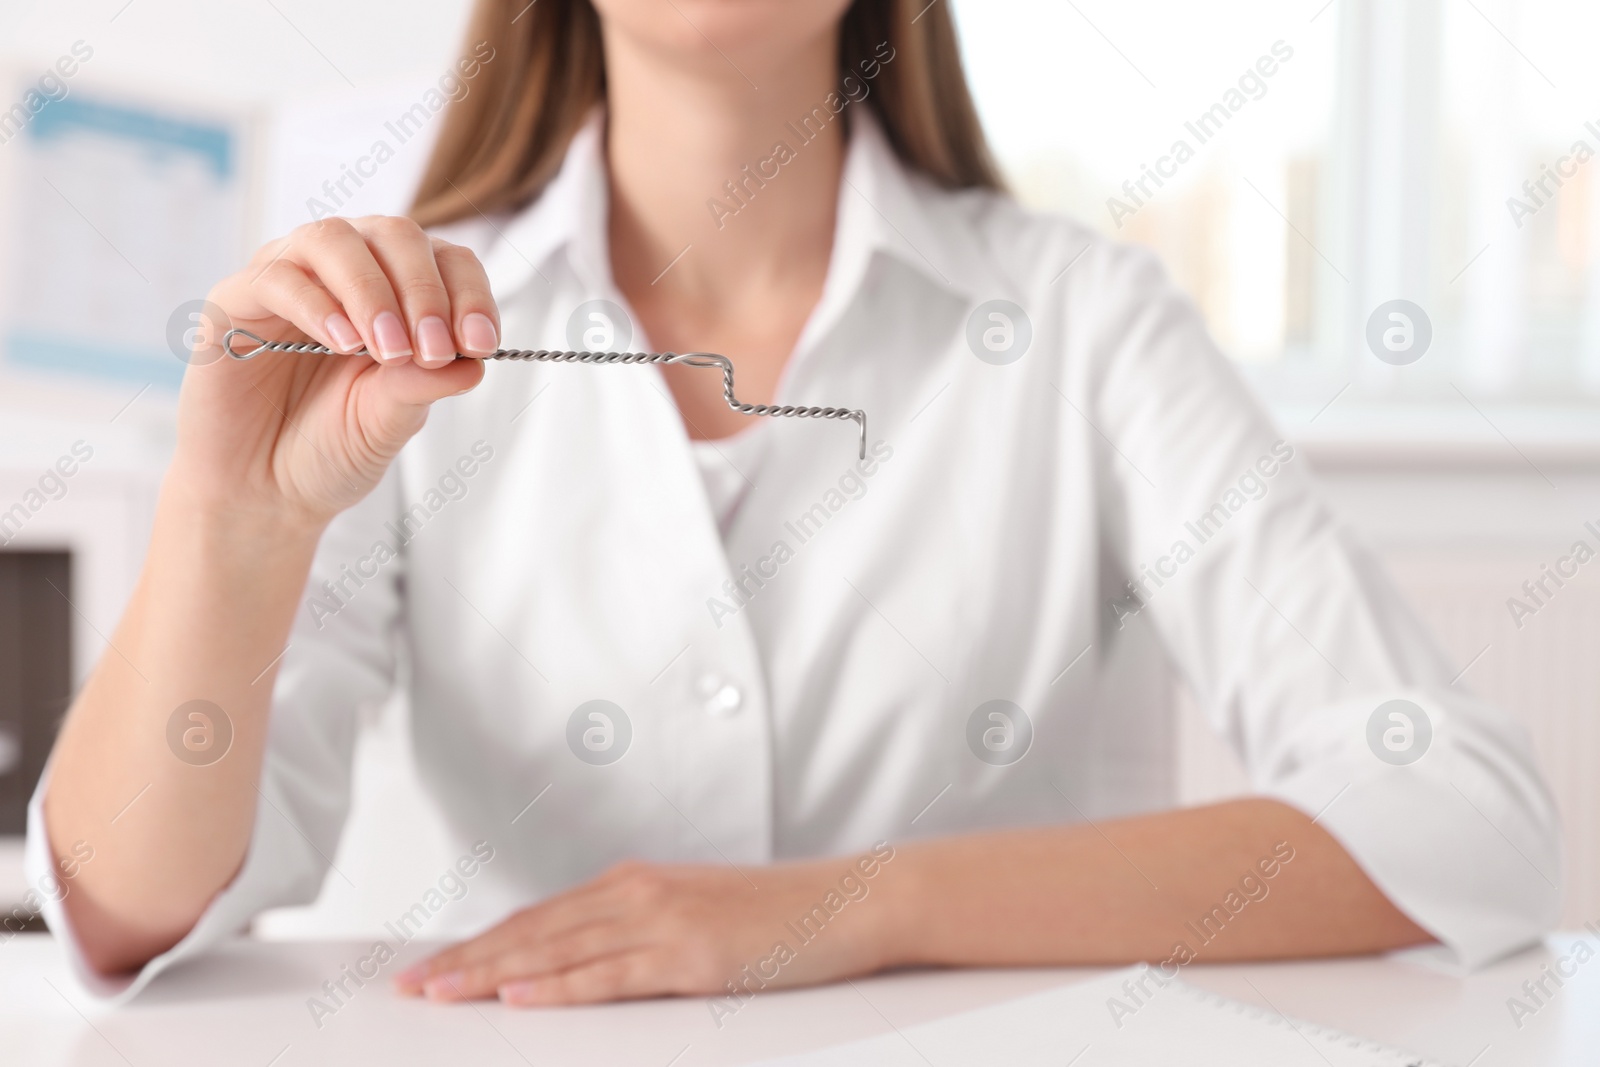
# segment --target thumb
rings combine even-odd
[[[412,362],[390,367],[373,365],[361,379],[363,387],[357,399],[357,412],[360,424],[372,444],[386,455],[393,455],[425,423],[428,410],[435,401],[471,390],[481,382],[486,372],[481,359],[465,358],[438,369],[425,369]]]

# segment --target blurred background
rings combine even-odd
[[[1570,861],[1562,873],[1568,926],[1600,915],[1600,676],[1600,567],[1559,562],[1580,541],[1600,553],[1600,177],[1600,68],[1588,53],[1600,33],[1600,8],[1580,0],[1005,0],[951,2],[980,110],[1011,185],[1024,201],[1156,249],[1350,520],[1377,549],[1462,671],[1457,680],[1512,710],[1531,730],[1564,816]],[[439,121],[416,110],[452,64],[468,6],[465,0],[314,3],[309,0],[66,0],[46,5],[0,1],[0,904],[21,899],[20,842],[24,810],[65,703],[103,649],[138,572],[157,484],[169,453],[187,307],[264,241],[320,214],[402,212]],[[359,756],[356,813],[320,902],[260,919],[266,935],[363,934],[408,903],[460,849],[420,795],[411,772],[403,700],[372,710]],[[1236,762],[1177,693],[1179,795],[1192,803],[1248,789]],[[1410,341],[1398,351],[1377,341],[1398,323]],[[1527,863],[1510,850],[1485,863]],[[385,162],[361,166],[382,142]]]

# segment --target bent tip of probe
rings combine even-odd
[[[222,339],[222,346],[225,353],[230,357],[236,360],[247,360],[257,355],[268,347],[268,342],[263,338],[249,331],[238,328],[231,328],[224,335]],[[245,353],[235,349],[233,341],[236,337],[241,337],[255,343],[255,347]]]

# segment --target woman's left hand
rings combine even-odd
[[[667,995],[728,995],[730,982],[744,997],[765,988],[812,984],[875,971],[891,964],[889,928],[902,911],[864,871],[871,858],[841,858],[822,862],[740,870],[721,866],[667,866],[633,862],[622,864],[593,881],[521,911],[476,938],[457,945],[401,973],[395,981],[400,992],[443,1001],[495,997],[514,1005],[565,1005]]]

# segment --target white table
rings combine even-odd
[[[436,1005],[395,997],[386,984],[394,963],[318,1029],[306,1002],[322,983],[365,954],[364,944],[238,941],[211,957],[169,972],[128,1007],[97,1011],[72,986],[52,938],[21,934],[0,947],[0,1064],[57,1065],[297,1067],[301,1065],[471,1064],[475,1067],[633,1064],[652,1067],[740,1064],[869,1036],[1074,981],[1098,971],[1059,969],[901,973],[808,990],[761,993],[719,1029],[703,999],[662,1000],[563,1010],[508,1010],[495,1003]],[[1564,936],[1464,979],[1404,960],[1373,958],[1318,962],[1184,968],[1183,978],[1206,989],[1406,1048],[1461,1067],[1600,1064],[1600,957],[1585,963],[1537,1013],[1516,1027],[1505,1002],[1544,967],[1573,952],[1577,937]],[[413,944],[401,962],[421,955]]]

